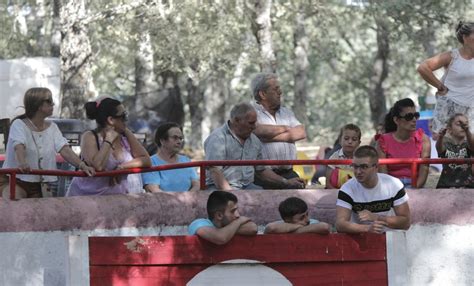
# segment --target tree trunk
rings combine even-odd
[[[254,6],[250,8],[251,18],[251,24],[252,30],[256,38],[259,48],[261,59],[260,65],[261,71],[268,72],[276,72],[277,66],[276,58],[274,52],[271,31],[272,33],[271,18],[271,14],[272,0],[251,0],[251,4]]]
[[[207,85],[206,96],[205,103],[206,101],[206,116],[205,120],[211,131],[221,126],[226,120],[226,104],[229,98],[229,90],[227,81],[225,79],[213,77]]]
[[[309,122],[307,114],[307,109],[306,105],[307,101],[307,77],[309,66],[308,56],[307,51],[308,53],[309,40],[305,30],[305,14],[303,8],[302,4],[296,14],[294,36],[294,51],[295,55],[294,66],[294,99],[293,110],[297,118],[304,126],[308,126]]]
[[[178,77],[178,73],[170,71],[166,71],[161,73],[162,83],[164,90],[160,91],[158,99],[153,101],[153,106],[148,107],[149,102],[145,102],[145,106],[154,111],[155,111],[159,118],[160,118],[164,121],[169,121],[177,123],[182,126],[184,123],[184,106],[183,101],[181,95],[181,90],[179,86]]]
[[[161,101],[158,95],[158,85],[154,71],[153,48],[147,22],[143,19],[147,18],[142,15],[139,19],[138,29],[139,33],[135,61],[135,96],[136,96],[134,108],[134,115],[140,118],[146,117],[146,102],[155,101]]]
[[[44,0],[36,0],[36,4],[32,7],[32,11],[33,25],[34,26],[32,35],[30,41],[28,41],[27,48],[28,54],[31,56],[49,56],[49,50],[48,48],[49,44],[46,39],[46,28],[44,24],[45,20],[45,5]]]
[[[371,120],[374,128],[376,128],[378,124],[382,123],[387,112],[385,93],[383,84],[388,75],[388,58],[390,49],[389,44],[389,30],[384,20],[377,17],[375,19],[376,25],[377,53],[372,66],[372,70],[370,80],[370,87],[368,92],[371,115]]]
[[[61,9],[60,17],[62,32],[61,30],[62,37],[60,55],[61,53],[61,87],[63,95],[62,104],[61,116],[67,118],[84,118],[84,113],[83,106],[85,102],[96,96],[95,88],[93,82],[91,65],[92,57],[91,45],[89,40],[87,27],[80,19],[85,16],[86,11],[84,0],[78,0],[76,1],[67,1],[62,4]]]
[[[187,102],[189,109],[191,125],[191,132],[189,140],[187,143],[189,147],[193,150],[200,149],[202,148],[202,132],[203,110],[204,92],[199,86],[198,81],[188,76],[187,85]]]
[[[61,7],[62,5],[61,0],[54,0],[53,3],[53,19],[52,23],[51,44],[51,56],[54,57],[60,57],[61,34],[60,19],[60,15]]]

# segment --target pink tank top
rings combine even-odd
[[[376,137],[378,143],[382,151],[386,154],[386,158],[421,158],[421,156],[423,145],[423,138],[424,132],[421,128],[414,132],[413,132],[409,140],[403,143],[399,142],[394,138],[393,133],[386,133]],[[410,165],[387,165],[388,174],[398,178],[411,178],[411,169]]]

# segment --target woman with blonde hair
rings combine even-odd
[[[56,169],[56,154],[60,153],[65,160],[87,173],[90,177],[95,174],[94,168],[87,166],[72,150],[68,144],[67,139],[63,137],[58,127],[54,122],[46,121],[46,118],[52,115],[54,104],[51,91],[46,88],[35,87],[30,89],[25,93],[24,100],[25,113],[13,119],[10,128],[6,151],[6,157],[2,168],[17,168],[24,172],[28,172],[32,169],[45,169],[47,170]],[[57,180],[57,176],[22,174],[18,174],[16,181],[16,198],[37,198],[42,197],[47,190],[48,183],[51,183]],[[9,190],[8,186],[3,186],[3,198],[9,198]]]

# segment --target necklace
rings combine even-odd
[[[40,128],[37,127],[34,122],[27,117],[26,118],[31,125],[35,130],[35,131],[39,131],[37,132],[41,131]]]

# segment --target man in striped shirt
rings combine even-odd
[[[382,233],[389,229],[402,229],[407,230],[410,226],[410,211],[408,203],[408,196],[405,191],[403,183],[398,179],[389,175],[378,172],[378,155],[376,149],[371,146],[360,146],[354,153],[354,157],[352,165],[355,177],[346,182],[339,191],[336,206],[336,227],[338,232],[345,233],[361,233],[365,232]]]
[[[306,138],[306,133],[303,125],[298,121],[293,112],[289,109],[281,106],[281,99],[282,93],[278,79],[276,75],[272,73],[259,73],[253,79],[251,85],[253,95],[256,101],[254,105],[257,112],[257,125],[254,133],[259,138],[263,145],[262,154],[262,158],[268,160],[294,160],[297,158],[295,142]],[[280,166],[271,166],[274,172],[286,179],[298,178],[298,174],[293,170],[291,165]],[[281,186],[258,180],[254,182],[266,189],[276,189],[281,188]],[[304,183],[301,179],[301,185],[304,189]]]

